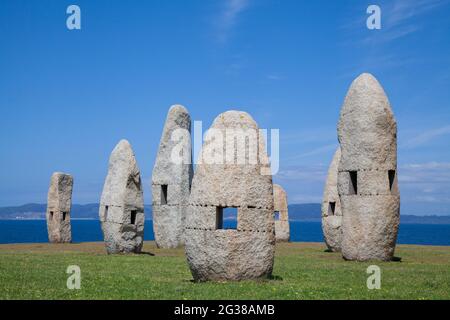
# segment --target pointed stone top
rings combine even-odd
[[[121,139],[117,145],[116,144],[116,148],[120,147],[121,148],[131,148],[131,146],[128,140],[124,139]]]
[[[277,184],[273,184],[274,194],[276,189],[278,193],[279,192],[285,193],[285,191],[281,185]]]
[[[171,137],[169,136],[174,129],[182,128],[190,130],[191,122],[190,115],[188,111],[184,106],[180,105],[172,105],[169,109],[166,119],[163,131],[162,139],[165,141]]]
[[[383,88],[376,78],[372,74],[368,73],[362,73],[354,80],[351,85],[349,91],[349,95],[352,91],[356,91],[360,95],[376,95],[379,99],[383,100],[387,100],[386,94]]]
[[[174,105],[170,107],[167,115],[162,133],[156,158],[152,173],[152,184],[174,184],[185,183],[189,184],[189,180],[192,174],[191,139],[190,133],[191,131],[191,118],[189,112],[184,106],[178,105]],[[181,146],[183,156],[178,159],[172,159],[176,151],[179,156]]]
[[[390,169],[395,167],[396,159],[396,145],[397,125],[388,99],[382,87],[375,77],[368,73],[364,73],[357,77],[352,83],[345,98],[343,106],[341,110],[338,128],[339,141],[342,148],[342,160],[340,166],[340,170],[351,170],[383,168]]]
[[[109,165],[110,171],[112,167],[118,168],[115,170],[125,170],[124,172],[134,171],[136,166],[137,166],[135,158],[134,152],[130,143],[126,140],[122,138],[115,147],[112,152],[109,159]]]
[[[129,191],[130,182],[131,180],[135,181],[135,185],[139,186],[138,196],[136,198],[142,198],[142,192],[140,189],[140,173],[131,144],[126,140],[121,140],[116,146],[112,152],[109,161],[109,166],[107,178],[106,178],[102,195],[101,204],[122,206],[126,203],[136,202],[135,200],[131,200],[127,198]]]
[[[235,128],[239,128],[246,127],[255,129],[258,127],[256,122],[248,112],[234,110],[230,110],[223,113],[216,117],[213,123],[212,128],[220,128],[224,127],[232,129]]]
[[[355,78],[354,82],[374,82],[378,83],[378,81],[371,73],[363,72],[365,73],[361,73],[357,78]]]
[[[170,106],[169,112],[170,114],[175,113],[183,113],[187,114],[189,113],[187,109],[182,105],[178,104],[177,104]]]
[[[52,177],[64,176],[68,177],[72,177],[71,175],[63,172],[54,172],[52,175]]]
[[[389,101],[383,88],[377,79],[371,73],[361,73],[352,83],[345,99],[343,111],[352,112],[356,108],[361,108],[363,112],[377,112],[375,108],[382,108],[382,110],[392,116],[392,112]]]
[[[134,157],[134,153],[131,145],[128,140],[123,139],[119,141],[119,142],[115,147],[112,152],[110,158],[110,162],[121,158],[130,158]]]
[[[250,206],[261,208],[273,208],[273,186],[268,157],[265,151],[265,141],[258,134],[258,125],[248,113],[239,111],[228,111],[218,115],[207,132],[207,136],[200,152],[199,159],[191,190],[191,203],[212,205],[245,207]],[[245,143],[231,144],[226,141],[229,137],[227,130],[235,130],[236,140]],[[214,138],[216,133],[222,134],[225,139]],[[213,150],[224,150],[221,154]],[[227,154],[236,156],[227,158]]]

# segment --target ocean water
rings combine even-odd
[[[48,242],[46,220],[0,220],[0,243],[43,243]],[[401,224],[398,237],[398,244],[404,244],[436,245],[450,246],[450,224]],[[99,220],[72,220],[72,238],[73,242],[90,242],[103,240],[100,224]],[[291,234],[291,241],[296,242],[322,242],[323,238],[321,226],[321,222],[290,222]],[[147,220],[145,226],[144,240],[154,240],[152,221]],[[230,221],[224,221],[226,227],[234,223]]]

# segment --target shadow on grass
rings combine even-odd
[[[200,283],[237,283],[243,281],[265,282],[268,281],[283,281],[283,278],[280,276],[275,275],[271,275],[266,278],[253,279],[239,280],[219,280],[201,281],[197,281],[193,279],[185,280],[182,281],[184,282],[195,283],[199,284]]]
[[[156,255],[154,253],[142,251],[143,252],[138,253],[141,255],[145,255],[154,256]]]
[[[344,257],[341,258],[345,261],[351,262],[402,262],[402,259],[403,258],[394,256],[390,261],[389,260],[385,261],[373,260],[362,261],[352,260],[347,259]]]

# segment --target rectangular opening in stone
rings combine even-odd
[[[66,216],[67,212],[62,212],[62,221],[65,221],[66,220]]]
[[[130,215],[131,217],[131,224],[134,225],[135,225],[136,222],[137,210],[132,210]]]
[[[396,173],[396,171],[394,170],[390,170],[388,171],[389,179],[389,187],[391,192],[393,191],[393,187],[395,179]]]
[[[161,185],[161,205],[166,205],[167,203],[167,197],[168,189],[168,185]]]
[[[53,220],[54,212],[52,211],[50,211],[50,220]]]
[[[335,212],[336,202],[329,202],[328,215],[335,215]]]
[[[107,221],[108,212],[109,208],[110,207],[106,205],[105,207],[104,216],[104,221]]]
[[[237,222],[238,208],[236,207],[216,207],[216,229],[237,229]]]
[[[278,211],[274,211],[274,219],[277,220],[275,221],[280,220],[280,212]]]
[[[357,177],[357,171],[349,171],[349,195],[356,195],[358,194]]]

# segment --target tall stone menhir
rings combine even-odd
[[[274,202],[275,224],[275,236],[277,241],[281,242],[290,240],[290,230],[288,213],[288,209],[287,196],[285,191],[279,184],[274,184],[273,187]]]
[[[322,209],[322,229],[325,242],[329,250],[335,252],[341,252],[342,234],[342,216],[341,205],[337,187],[338,173],[338,168],[341,156],[341,151],[339,147],[335,153],[329,168],[323,196]]]
[[[187,260],[195,281],[218,280],[235,280],[254,279],[271,275],[274,261],[275,240],[273,212],[273,193],[272,178],[263,139],[258,135],[258,125],[246,112],[230,111],[218,116],[206,136],[193,180],[185,232]],[[237,227],[228,229],[224,222],[228,213],[237,215]]]
[[[157,246],[161,248],[174,248],[184,245],[184,226],[189,199],[190,189],[193,172],[192,167],[191,144],[191,119],[187,110],[182,106],[178,105],[174,105],[169,110],[163,131],[158,152],[152,174],[152,193],[153,223],[155,239]]]
[[[144,204],[140,172],[131,146],[127,140],[121,140],[114,149],[110,157],[108,174],[106,178],[101,199],[99,213],[105,243],[108,254],[123,253],[138,253],[142,250],[144,227]]]
[[[52,175],[48,192],[47,209],[46,216],[49,242],[54,243],[70,243],[72,239],[71,236],[71,228],[70,215],[72,200],[73,178],[71,175],[63,173],[57,172]]]
[[[338,133],[342,152],[338,176],[338,190],[341,202],[343,218],[343,231],[342,252],[344,259],[362,261],[374,259],[388,261],[393,258],[399,225],[400,199],[397,178],[397,125],[388,100],[383,89],[376,79],[371,74],[362,74],[353,82],[345,99],[341,113],[338,128]]]

